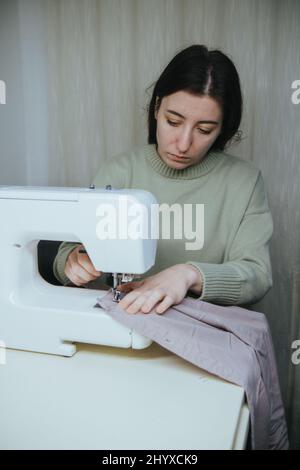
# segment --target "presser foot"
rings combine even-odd
[[[127,294],[124,292],[122,292],[117,289],[117,286],[121,284],[126,284],[127,282],[131,282],[134,278],[134,274],[124,274],[114,273],[113,276],[113,301],[118,303]]]
[[[113,297],[113,302],[117,302],[117,303],[121,301],[125,295],[125,293],[120,291],[116,289],[113,289],[114,296]]]

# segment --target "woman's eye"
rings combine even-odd
[[[171,126],[175,126],[179,124],[176,122],[171,121],[167,119],[167,123],[171,125]]]
[[[179,125],[180,123],[172,121],[168,119],[167,118],[167,123],[172,126],[176,126],[175,127]],[[199,128],[198,131],[203,134],[206,134],[207,135],[211,133],[211,130],[209,131],[204,130]]]

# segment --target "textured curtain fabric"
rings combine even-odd
[[[300,170],[299,159],[300,137],[299,127],[300,105],[292,102],[293,82],[300,79],[300,2],[296,0],[55,0],[39,1],[39,13],[43,26],[38,33],[44,42],[47,83],[47,117],[44,121],[47,133],[47,152],[48,184],[62,186],[87,186],[105,159],[139,144],[144,145],[147,139],[146,108],[152,88],[147,90],[176,52],[194,43],[204,44],[211,48],[219,48],[230,56],[236,65],[240,75],[244,99],[244,112],[242,124],[243,141],[228,151],[254,162],[262,171],[274,219],[275,229],[271,247],[274,281],[274,286],[256,310],[264,312],[267,316],[273,333],[284,400],[288,411],[292,445],[300,446],[300,405],[296,398],[300,391],[300,366],[291,364],[292,341],[300,338],[299,318],[300,292],[299,190]],[[21,0],[19,9],[23,48],[23,64],[26,47],[35,51],[38,43],[27,40],[36,24],[24,22],[28,5],[38,1]],[[27,152],[27,171],[34,174],[36,166]],[[33,82],[29,80],[36,70],[33,66],[26,69],[28,88]],[[40,123],[43,116],[31,112],[30,118]],[[29,173],[28,182],[33,179]]]

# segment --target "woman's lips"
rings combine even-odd
[[[169,154],[172,158],[177,160],[180,161],[184,161],[189,159],[189,157],[181,156],[176,155],[172,154],[169,153]]]

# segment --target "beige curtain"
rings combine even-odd
[[[146,106],[149,96],[146,91],[175,53],[192,43],[202,43],[212,48],[220,48],[232,58],[240,72],[245,108],[241,127],[245,139],[230,152],[255,163],[263,171],[275,226],[272,248],[274,287],[257,308],[265,312],[269,319],[274,338],[284,399],[289,417],[291,440],[294,446],[300,448],[300,367],[291,363],[291,344],[294,339],[300,339],[299,319],[300,291],[299,186],[300,176],[299,154],[300,144],[300,105],[292,102],[292,83],[300,78],[300,2],[295,0],[50,0],[44,1],[43,10],[45,25],[48,89],[48,180],[50,185],[87,186],[105,158],[146,142]]]

